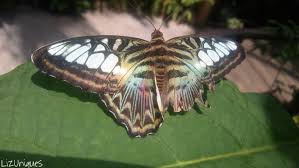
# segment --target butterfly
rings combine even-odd
[[[235,42],[221,38],[207,37],[195,35],[178,37],[165,41],[162,32],[156,29],[151,35],[151,40],[149,41],[131,37],[106,35],[78,37],[67,39],[49,44],[34,51],[31,57],[33,63],[43,72],[54,77],[68,82],[72,85],[97,94],[117,120],[120,123],[126,127],[128,134],[134,137],[144,137],[157,131],[164,119],[164,115],[168,107],[172,107],[174,112],[187,111],[191,109],[195,102],[199,104],[206,103],[203,97],[204,85],[213,88],[215,82],[221,78],[245,58],[245,54],[243,48]]]

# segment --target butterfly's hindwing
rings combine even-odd
[[[131,136],[143,137],[150,133],[156,131],[159,127],[163,120],[163,116],[161,112],[157,108],[156,96],[154,84],[152,79],[144,79],[135,77],[131,77],[126,85],[118,92],[114,94],[103,94],[102,96],[104,102],[110,111],[118,118],[119,122],[125,125],[128,131]]]
[[[156,131],[159,127],[163,120],[163,113],[158,108],[158,94],[156,90],[154,71],[153,65],[149,65],[151,58],[149,57],[138,63],[138,65],[131,74],[127,81],[121,89],[113,94],[103,94],[103,100],[112,113],[118,118],[121,123],[125,125],[130,135],[139,137],[143,137],[150,133]]]

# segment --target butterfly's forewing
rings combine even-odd
[[[162,117],[159,113],[155,113],[155,96],[153,76],[137,76],[146,66],[139,68],[140,60],[132,61],[132,58],[138,57],[138,54],[142,53],[143,49],[148,47],[148,42],[144,40],[133,38],[117,36],[92,36],[90,37],[81,37],[69,39],[57,42],[41,48],[35,51],[32,55],[32,62],[42,71],[59,79],[66,81],[75,86],[78,86],[86,90],[99,94],[109,110],[117,119],[121,123],[125,125],[131,135],[138,136],[143,136],[157,128],[162,121]]]
[[[32,55],[32,62],[41,70],[46,73],[59,79],[65,80],[75,86],[78,86],[89,91],[97,93],[103,92],[108,93],[113,92],[121,87],[120,83],[126,74],[130,73],[130,68],[134,66],[133,64],[127,64],[125,60],[122,57],[127,48],[133,45],[136,47],[146,42],[146,41],[124,38],[119,38],[111,36],[101,36],[99,37],[83,37],[73,38],[57,42],[41,48],[35,51]]]
[[[221,78],[242,61],[245,57],[244,51],[242,47],[233,41],[217,38],[206,37],[190,36],[178,37],[167,41],[167,44],[170,49],[181,54],[177,54],[176,58],[182,62],[185,66],[176,67],[179,72],[171,77],[169,77],[168,94],[169,103],[173,106],[174,111],[178,112],[182,110],[189,110],[193,105],[195,101],[203,103],[202,92],[203,94],[203,85],[213,85],[215,81]]]

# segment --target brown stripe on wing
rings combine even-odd
[[[46,73],[57,78],[68,82],[74,86],[79,87],[88,91],[97,93],[102,92],[115,92],[118,88],[118,83],[120,76],[115,76],[109,75],[108,79],[108,73],[99,72],[95,69],[90,69],[85,66],[73,63],[70,63],[64,60],[63,57],[53,56],[47,56],[46,47],[38,50],[34,52],[32,56],[32,60],[34,63],[41,71]]]
[[[163,113],[158,110],[157,95],[154,80],[153,81],[154,76],[153,72],[151,68],[146,66],[138,66],[132,73],[123,87],[116,92],[112,94],[100,94],[103,101],[106,105],[110,112],[114,115],[118,122],[124,125],[127,129],[129,135],[136,137],[143,137],[147,135],[156,131],[160,126],[163,120]]]
[[[167,75],[169,80],[168,84],[167,97],[169,102],[166,102],[167,106],[169,103],[172,107],[174,112],[187,111],[189,111],[193,106],[195,101],[201,104],[205,104],[202,96],[203,92],[203,87],[200,81],[193,72],[190,72],[188,67],[183,67],[183,66],[179,68],[181,69],[175,70],[168,70],[168,71]]]
[[[158,46],[151,47],[147,49],[145,49],[141,52],[137,53],[139,54],[134,53],[134,55],[129,55],[125,56],[128,57],[128,62],[131,63],[138,62],[150,57],[157,57],[164,56],[173,57],[177,57],[188,60],[192,60],[191,55],[192,57],[192,53],[188,51],[184,50],[178,50],[174,48],[169,48],[162,45],[158,45]]]
[[[172,57],[167,55],[165,56],[155,57],[155,59],[152,59],[152,57],[149,57],[143,60],[139,65],[140,66],[152,66],[153,68],[158,64],[156,63],[161,64],[162,64],[166,66],[174,66],[185,65],[185,64],[174,57]]]
[[[149,134],[156,132],[160,126],[163,121],[163,114],[158,110],[156,101],[156,97],[154,92],[153,87],[140,87],[140,84],[133,87],[132,93],[125,85],[118,93],[112,94],[100,94],[100,96],[110,112],[112,113],[119,123],[124,125],[127,130],[129,135],[133,137],[144,137]]]
[[[167,73],[168,79],[174,78],[183,77],[188,75],[189,71],[182,71],[174,69],[170,69],[172,70],[168,70]]]

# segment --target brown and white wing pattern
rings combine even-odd
[[[131,38],[108,36],[91,36],[89,37],[80,37],[63,40],[43,47],[33,52],[31,57],[32,61],[41,71],[46,73],[49,75],[68,82],[85,90],[96,93],[113,93],[121,87],[122,81],[126,80],[125,75],[129,75],[130,71],[134,64],[128,64],[123,57],[127,50],[133,51],[137,48],[145,47],[147,42],[142,40]]]
[[[143,136],[155,130],[162,121],[162,117],[160,113],[156,113],[155,106],[155,95],[154,82],[152,76],[144,74],[147,66],[140,66],[139,54],[142,54],[144,49],[148,47],[148,42],[140,39],[117,36],[93,36],[89,37],[81,37],[68,39],[45,46],[35,51],[32,55],[32,62],[43,72],[49,75],[68,82],[74,86],[80,87],[85,90],[99,94],[102,100],[108,108],[108,109],[116,118],[120,122],[127,128],[129,134],[135,136]]]
[[[119,91],[112,95],[108,94],[103,94],[103,99],[108,109],[112,110],[118,120],[125,125],[130,135],[136,137],[143,137],[147,135],[156,131],[159,127],[163,120],[163,114],[159,111],[157,103],[157,95],[156,88],[152,71],[151,67],[145,65],[141,65],[142,63],[137,66],[132,74],[129,78],[124,86]]]
[[[186,111],[192,108],[194,102],[204,103],[202,96],[204,85],[213,86],[215,81],[221,78],[233,68],[241,62],[245,57],[244,51],[242,47],[236,43],[232,41],[218,38],[189,36],[185,37],[180,37],[169,40],[167,44],[170,50],[180,53],[175,57],[185,65],[172,67],[170,66],[168,71],[172,70],[176,70],[176,73],[169,74],[168,95],[169,102],[175,112]]]

